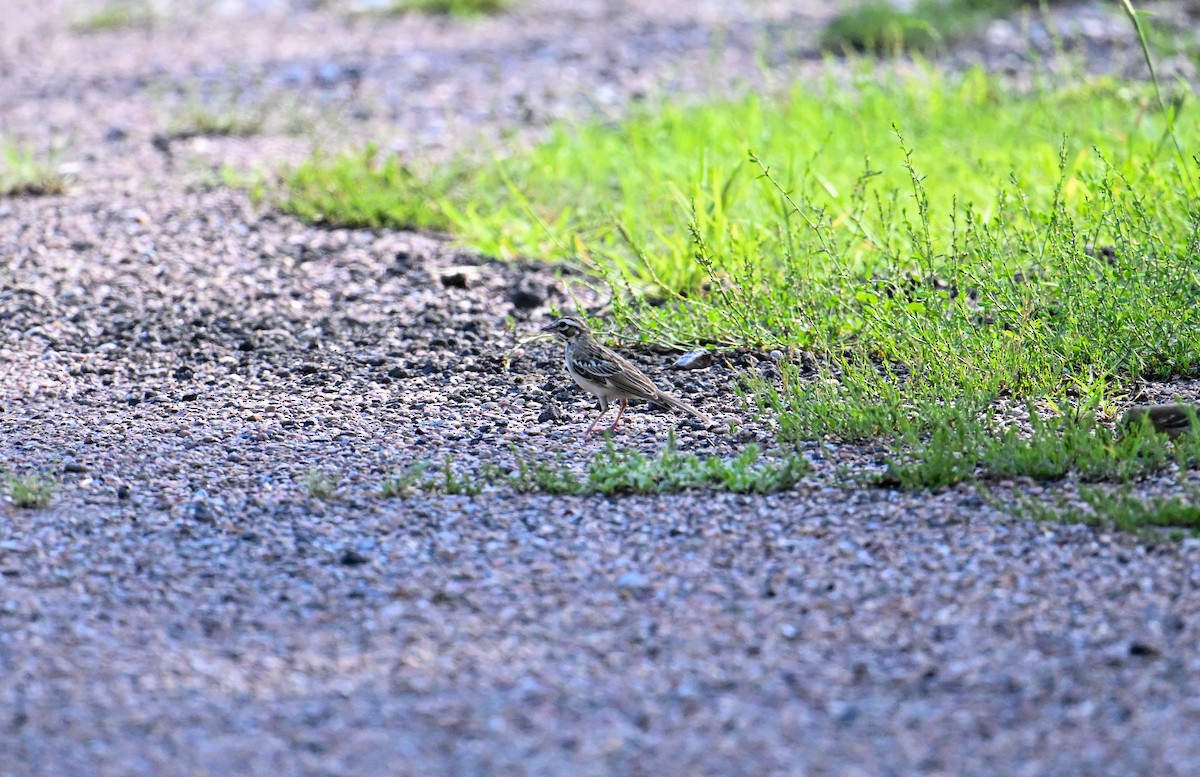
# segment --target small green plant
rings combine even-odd
[[[1132,495],[1127,487],[1115,491],[1096,487],[1083,487],[1078,493],[1084,505],[1061,502],[1055,507],[1028,500],[1022,501],[1019,510],[1022,514],[1037,519],[1081,523],[1131,532],[1159,531],[1168,530],[1176,533],[1175,538],[1188,534],[1195,535],[1200,532],[1200,495],[1193,491],[1184,496],[1170,496],[1143,498]]]
[[[150,28],[155,22],[155,16],[149,4],[143,0],[113,0],[91,14],[71,24],[72,31],[83,34],[130,28]]]
[[[248,137],[263,133],[267,117],[267,107],[263,105],[243,105],[233,101],[209,103],[194,99],[184,106],[172,119],[165,136],[173,140],[181,140],[196,137]]]
[[[425,477],[431,466],[426,462],[418,462],[390,476],[384,483],[383,496],[405,496],[418,489],[427,493],[478,495],[486,485],[510,488],[518,492],[566,495],[675,492],[690,489],[708,489],[741,493],[768,493],[789,489],[810,470],[807,460],[797,453],[766,459],[753,444],[734,458],[679,453],[672,433],[665,447],[657,456],[649,456],[634,450],[619,449],[612,440],[590,460],[583,475],[577,474],[560,459],[553,462],[533,460],[514,447],[515,468],[485,463],[476,476],[467,476],[455,471],[449,456],[435,473],[441,477]]]
[[[1027,477],[1040,481],[1055,480],[1074,474],[1088,481],[1113,480],[1123,481],[1176,466],[1180,471],[1200,465],[1200,435],[1183,435],[1172,441],[1143,423],[1121,433],[1097,422],[1094,411],[1077,409],[1071,416],[1044,418],[1034,407],[1030,407],[1028,429],[1013,424],[1001,429],[993,419],[978,420],[960,412],[949,412],[940,424],[926,435],[910,428],[901,443],[903,452],[891,457],[878,483],[911,489],[938,488],[974,478],[996,479]]]
[[[280,203],[283,211],[310,222],[334,224],[360,228],[396,227],[406,229],[443,229],[449,226],[444,199],[448,193],[450,174],[427,178],[417,173],[394,155],[381,158],[376,147],[368,146],[364,151],[328,157],[319,155],[293,169],[287,174],[284,184],[288,194]]]
[[[54,170],[53,152],[44,159],[30,148],[0,140],[0,196],[38,196],[62,194],[66,191],[67,178]]]
[[[486,481],[469,475],[456,472],[453,466],[453,458],[447,454],[444,460],[443,466],[441,470],[442,482],[432,489],[448,495],[463,495],[474,496],[481,493]]]
[[[503,479],[515,490],[525,493],[580,494],[585,492],[586,486],[570,468],[564,464],[560,458],[553,463],[542,461],[534,461],[523,455],[515,445],[510,448],[517,462],[517,469],[515,473],[510,473]]]
[[[625,493],[660,493],[702,488],[739,493],[769,493],[789,489],[809,471],[808,461],[798,453],[775,459],[763,459],[757,446],[752,445],[733,458],[703,457],[678,451],[673,432],[661,453],[654,458],[637,452],[618,449],[610,439],[605,449],[596,455],[589,464],[584,485],[587,492],[608,494]]]
[[[397,0],[388,9],[388,13],[405,13],[412,12],[463,17],[469,17],[495,14],[501,12],[507,8],[512,0]]]
[[[336,477],[319,469],[311,469],[304,476],[304,486],[309,496],[316,499],[325,500],[332,499],[336,492],[338,483]]]
[[[869,2],[843,12],[828,24],[821,36],[821,48],[837,51],[851,51],[890,54],[906,51],[928,51],[946,39],[937,21],[921,10],[904,11],[889,2]]]
[[[942,47],[977,30],[991,19],[1013,13],[1023,6],[1040,6],[1038,0],[918,0],[905,10],[886,0],[870,0],[843,12],[826,27],[821,38],[822,47],[837,52],[853,51],[880,54],[895,54],[914,51],[925,52]]]
[[[385,477],[381,485],[381,493],[385,498],[402,497],[408,496],[416,489],[421,488],[424,482],[424,476],[429,467],[429,463],[419,461],[401,469],[390,472]]]
[[[26,509],[41,508],[48,506],[56,488],[56,481],[48,476],[37,474],[18,476],[12,473],[3,476],[15,506]]]

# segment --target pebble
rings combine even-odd
[[[712,352],[706,349],[696,349],[683,355],[674,363],[673,368],[679,370],[696,370],[706,368],[712,365],[714,359]]]

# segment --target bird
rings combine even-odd
[[[713,423],[711,418],[690,405],[662,391],[640,370],[625,358],[596,341],[585,323],[578,317],[571,315],[558,318],[543,327],[541,331],[556,335],[565,341],[565,369],[581,388],[598,397],[600,413],[588,428],[587,433],[594,433],[596,425],[608,410],[610,401],[619,401],[620,409],[609,431],[615,431],[631,399],[654,402],[687,413],[708,424]]]
[[[1142,423],[1145,418],[1156,432],[1166,434],[1169,438],[1173,439],[1193,430],[1193,418],[1200,409],[1193,405],[1181,403],[1171,403],[1155,405],[1139,405],[1131,407],[1124,415],[1119,425],[1122,429],[1129,430]]]

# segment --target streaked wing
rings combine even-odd
[[[574,369],[587,379],[599,384],[609,386],[615,391],[627,394],[631,397],[648,400],[654,399],[659,393],[654,384],[631,363],[613,352],[597,347],[588,349],[581,353],[576,353],[573,362]]]

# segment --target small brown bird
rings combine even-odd
[[[1197,411],[1196,406],[1182,403],[1132,406],[1124,415],[1120,422],[1120,427],[1127,430],[1140,423],[1143,418],[1148,419],[1155,431],[1164,434],[1173,439],[1194,429],[1192,419]]]
[[[653,402],[685,412],[707,423],[712,423],[712,419],[691,406],[658,389],[644,373],[626,359],[596,341],[583,321],[575,316],[564,316],[543,327],[542,331],[558,335],[566,343],[565,368],[577,384],[599,399],[600,413],[588,428],[587,433],[593,432],[597,423],[608,410],[610,400],[620,401],[620,409],[609,431],[616,429],[631,399]]]

